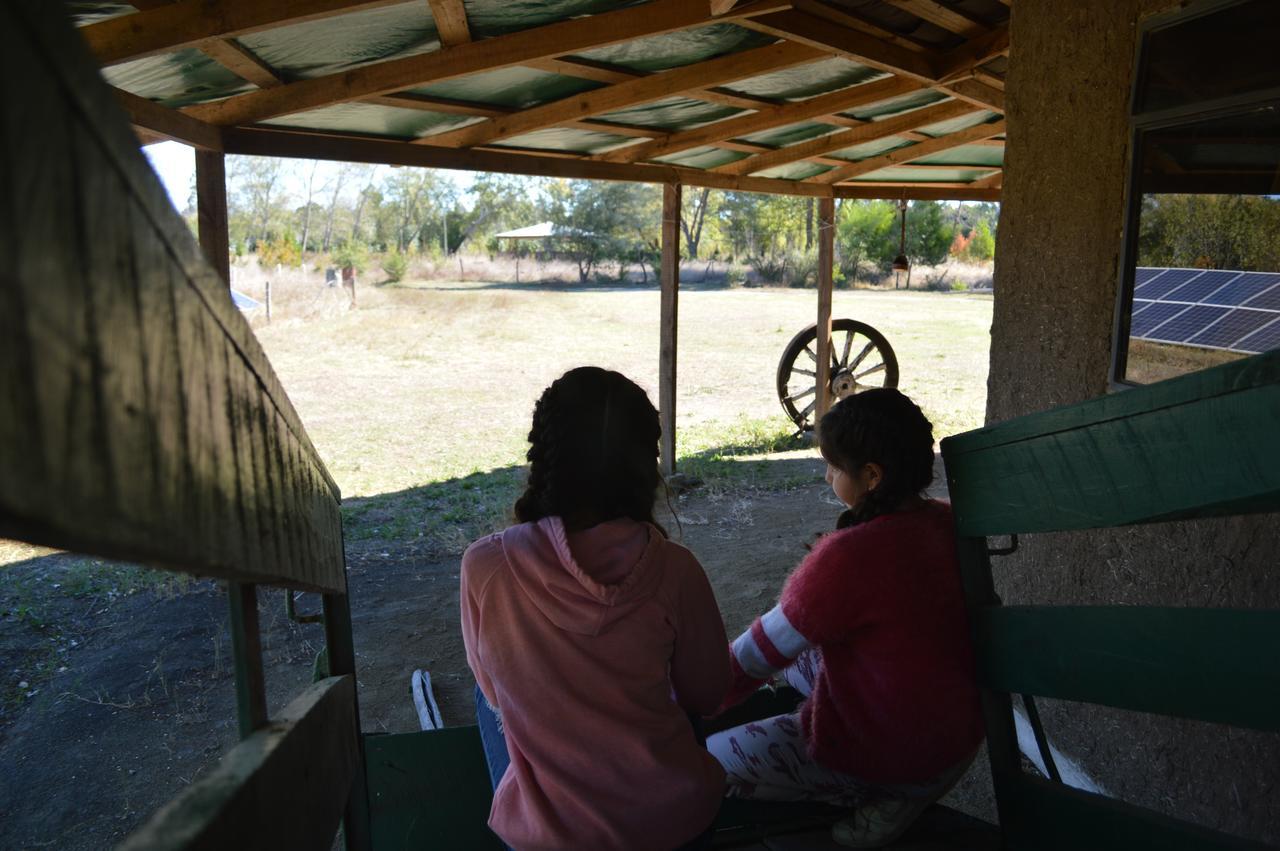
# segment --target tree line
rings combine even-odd
[[[661,187],[645,184],[542,178],[484,173],[473,174],[465,187],[437,170],[235,156],[228,170],[229,225],[232,248],[238,255],[257,254],[263,263],[295,265],[314,255],[329,255],[334,263],[361,267],[375,254],[391,277],[399,277],[411,256],[450,256],[460,251],[550,254],[575,263],[582,282],[609,272],[617,278],[637,269],[644,281],[656,274],[660,251]],[[763,281],[812,286],[816,279],[817,206],[815,199],[691,188],[684,190],[680,228],[683,258],[752,268]],[[993,258],[998,205],[912,202],[907,209],[905,252],[914,265],[936,265],[952,254],[980,262]],[[837,278],[850,281],[861,274],[886,274],[902,242],[898,206],[894,201],[839,201],[836,232]],[[555,237],[536,244],[495,238],[497,233],[545,221],[553,223]]]

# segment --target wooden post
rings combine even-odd
[[[329,676],[350,675],[354,683],[357,679],[349,595],[345,594],[323,594],[323,618],[328,656]],[[345,846],[348,851],[368,851],[371,847],[370,805],[366,777],[363,738],[358,745],[358,762],[343,817]],[[356,730],[360,730],[358,700],[354,709]]]
[[[815,427],[830,407],[831,400],[830,391],[832,358],[831,353],[831,335],[834,245],[834,199],[830,197],[819,198],[818,209],[818,304],[816,350],[817,365],[816,372],[816,390]]]
[[[676,438],[676,394],[680,216],[681,212],[681,184],[664,184],[662,224],[662,252],[660,280],[661,292],[660,325],[659,407],[662,434],[660,447],[661,471],[666,478],[675,474]]]
[[[230,282],[229,240],[225,172],[225,159],[222,153],[197,149],[195,153],[198,227],[199,240],[206,257],[225,281]]]
[[[256,590],[256,586],[250,583],[228,582],[228,594],[230,609],[231,634],[234,662],[240,737],[245,739],[268,724],[268,720]]]
[[[272,302],[271,283],[269,280],[265,282],[265,312],[267,324],[270,324],[272,319]]]

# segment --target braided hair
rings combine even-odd
[[[527,455],[530,465],[526,488],[513,507],[517,522],[532,522],[548,516],[590,517],[595,523],[623,517],[654,524],[653,508],[660,479],[657,463],[660,428],[658,414],[643,389],[618,372],[587,366],[570,370],[547,387],[535,405]]]
[[[933,479],[933,443],[932,426],[919,407],[897,389],[875,388],[847,397],[836,404],[822,418],[818,426],[819,445],[823,457],[833,466],[850,475],[867,463],[873,462],[883,467],[883,474],[877,486],[839,516],[836,528],[841,529],[860,524],[895,510],[910,498],[920,496]]]

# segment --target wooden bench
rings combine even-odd
[[[1231,848],[1264,847],[1125,803],[1075,789],[1022,771],[1010,695],[1042,696],[1270,731],[1280,730],[1280,611],[1124,606],[1002,606],[994,592],[988,537],[1101,528],[1280,510],[1280,351],[1069,407],[1028,416],[943,440],[942,449],[959,538],[962,574],[974,637],[994,786],[1005,847],[1034,849]],[[1046,747],[1033,710],[1029,714],[1042,749]]]

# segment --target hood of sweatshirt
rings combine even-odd
[[[583,531],[567,534],[560,517],[547,517],[535,522],[511,527],[502,534],[503,549],[519,587],[541,613],[560,629],[583,635],[600,635],[652,597],[662,579],[658,554],[665,540],[654,526],[628,519],[610,521]]]

